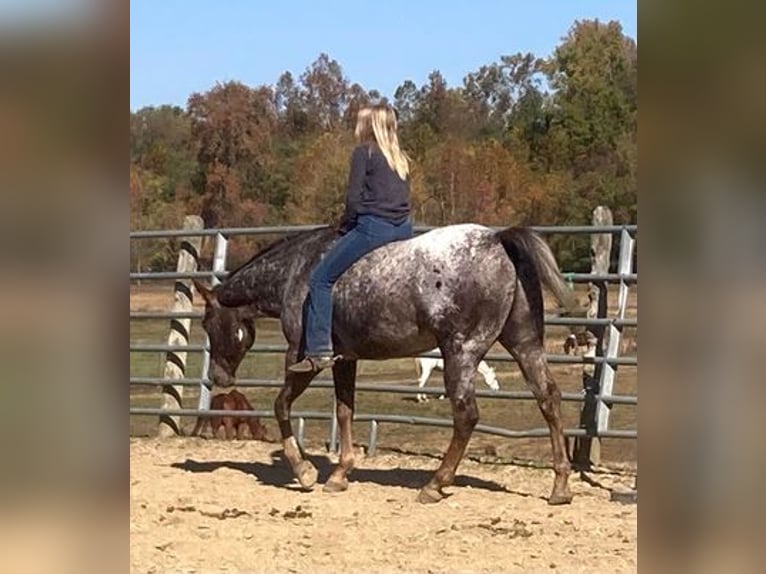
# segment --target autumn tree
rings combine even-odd
[[[287,210],[289,222],[298,224],[313,223],[334,223],[342,214],[346,203],[344,203],[349,171],[350,151],[353,145],[353,141],[349,132],[336,131],[322,134],[295,159],[295,177],[293,181],[293,194]]]
[[[401,145],[410,157],[413,216],[417,224],[443,225],[467,221],[499,226],[518,225],[588,224],[594,205],[607,204],[618,222],[635,222],[637,215],[637,51],[635,41],[624,35],[618,22],[577,21],[548,57],[521,52],[502,56],[467,74],[460,85],[451,86],[437,69],[420,85],[405,78],[391,98],[399,120]],[[206,92],[191,95],[185,109],[175,106],[146,108],[130,113],[131,228],[172,227],[184,213],[201,213],[208,226],[243,226],[286,223],[328,223],[341,214],[357,112],[362,106],[387,100],[378,92],[348,79],[339,63],[323,52],[298,75],[286,70],[273,85],[251,87],[238,82],[219,83]],[[550,240],[564,268],[579,270],[587,269],[588,242],[554,235]],[[156,245],[140,253],[141,266],[164,265],[163,247]],[[246,258],[255,245],[244,242],[233,258]],[[132,253],[132,265],[140,254]]]
[[[277,119],[272,89],[265,87],[254,89],[238,82],[230,82],[216,86],[204,94],[193,94],[188,100],[188,109],[195,141],[198,169],[194,189],[201,214],[207,226],[236,225],[262,224],[269,212],[270,198],[269,190],[262,185],[271,162],[271,147]]]

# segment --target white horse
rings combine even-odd
[[[442,358],[420,357],[415,359],[419,375],[418,386],[420,388],[424,387],[433,369],[444,370],[444,362]],[[499,390],[499,384],[497,380],[495,370],[482,360],[479,364],[477,370],[484,378],[485,383],[493,390]],[[427,394],[419,393],[416,397],[417,402],[424,402],[428,400]],[[445,395],[441,394],[438,399],[443,399]],[[428,352],[438,352],[438,349],[434,349]]]

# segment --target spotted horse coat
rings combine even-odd
[[[528,228],[509,228],[497,231],[471,223],[439,228],[413,238],[385,245],[366,255],[346,271],[333,288],[333,342],[335,351],[343,357],[333,368],[341,446],[340,461],[323,488],[333,492],[346,490],[354,461],[351,431],[357,361],[409,357],[438,347],[444,359],[445,391],[452,403],[454,434],[439,468],[417,497],[422,502],[438,502],[444,495],[443,488],[450,485],[479,416],[473,380],[479,362],[496,341],[515,357],[550,429],[555,477],[549,504],[569,503],[572,497],[568,487],[570,468],[566,453],[560,410],[560,392],[545,361],[542,286],[548,287],[563,305],[571,305],[571,296],[548,244]],[[315,373],[290,373],[286,367],[303,357],[303,310],[311,271],[337,238],[334,229],[321,228],[289,235],[264,249],[212,290],[195,281],[195,285],[207,302],[203,324],[211,340],[211,377],[218,386],[234,385],[236,370],[255,337],[255,319],[260,316],[279,318],[288,344],[285,360],[285,383],[274,405],[286,458],[303,488],[313,488],[318,472],[297,447],[289,417],[292,405],[313,379]]]

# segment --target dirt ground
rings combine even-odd
[[[545,502],[554,478],[551,470],[464,460],[449,498],[433,506],[416,503],[417,489],[427,481],[439,463],[435,458],[384,453],[368,459],[359,454],[348,492],[328,495],[319,488],[303,493],[292,479],[279,445],[250,441],[220,441],[186,438],[167,440],[131,438],[131,512],[130,529],[131,573],[303,572],[478,572],[636,572],[637,505],[610,501],[610,489],[624,490],[633,485],[634,474],[623,471],[590,474],[590,482],[573,473],[570,485],[576,497],[570,506],[550,507]],[[335,459],[319,450],[308,451],[324,482]]]

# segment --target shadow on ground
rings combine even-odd
[[[232,469],[257,478],[259,482],[265,485],[297,491],[302,490],[294,479],[288,463],[279,453],[273,453],[271,464],[259,462],[217,461],[196,461],[189,458],[183,462],[173,463],[170,467],[194,473],[209,473],[222,468]],[[350,482],[371,483],[382,486],[392,486],[419,489],[429,481],[433,475],[434,470],[396,468],[390,469],[356,468],[350,476]],[[534,496],[527,493],[513,491],[495,482],[465,475],[457,475],[454,485],[458,487],[467,487],[494,492],[506,492],[524,496]],[[306,458],[316,467],[319,473],[318,483],[325,483],[334,465],[328,457],[319,455],[310,455]]]

